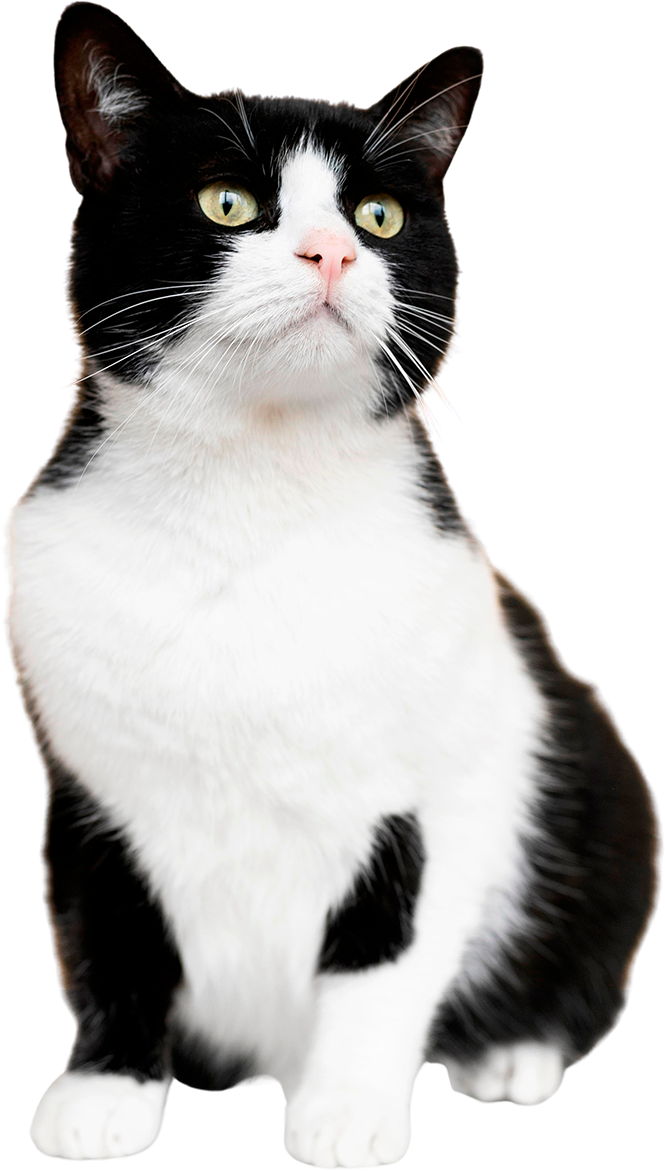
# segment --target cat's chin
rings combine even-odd
[[[309,333],[313,339],[319,338],[323,339],[336,335],[340,329],[350,335],[353,331],[351,325],[339,309],[327,301],[321,301],[283,331],[282,336],[290,336],[297,332],[301,338]]]
[[[262,347],[261,356],[256,356],[256,366],[278,367],[287,380],[290,371],[301,372],[306,369],[332,372],[336,367],[341,368],[358,356],[361,346],[355,330],[334,306],[322,303],[277,334],[271,343]]]

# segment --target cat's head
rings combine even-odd
[[[452,323],[456,275],[455,255],[443,212],[442,179],[467,126],[479,88],[482,63],[477,50],[459,47],[436,58],[367,110],[306,100],[246,97],[235,91],[202,98],[184,89],[122,20],[98,5],[82,3],[65,10],[56,37],[56,81],[73,181],[83,198],[75,230],[71,294],[93,370],[106,369],[118,382],[170,387],[170,393],[207,402],[218,397],[256,405],[364,395],[364,408],[375,413],[396,411],[423,388],[445,351]]]

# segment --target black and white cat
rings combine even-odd
[[[533,609],[493,569],[463,522],[414,409],[444,352],[452,323],[457,266],[441,203],[443,177],[468,123],[480,83],[481,57],[473,48],[445,52],[368,110],[307,101],[195,95],[183,89],[121,20],[96,4],[75,4],[64,13],[56,39],[56,78],[74,184],[83,196],[75,231],[71,290],[86,362],[77,404],[58,448],[17,509],[13,529],[15,587],[11,621],[16,660],[52,786],[47,846],[55,938],[79,1032],[68,1068],[43,1097],[32,1126],[35,1143],[45,1153],[75,1158],[130,1154],[156,1138],[170,1078],[220,1089],[256,1072],[276,1076],[287,1096],[286,1145],[295,1158],[321,1167],[374,1165],[398,1160],[408,1147],[410,1088],[423,1060],[444,1061],[454,1088],[486,1100],[541,1101],[611,1025],[621,1007],[627,969],[648,915],[653,885],[653,820],[644,781],[590,689],[564,672]]]

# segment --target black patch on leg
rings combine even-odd
[[[110,823],[99,805],[50,754],[48,762],[52,785],[46,852],[51,874],[50,897],[57,944],[67,995],[78,1022],[78,1033],[68,1068],[79,1071],[129,1073],[140,1081],[166,1077],[169,1064],[166,1021],[174,989],[181,976],[180,961],[166,931],[163,915],[134,866],[127,841]]]
[[[319,960],[319,971],[334,972],[357,970],[395,959],[411,943],[413,936],[413,914],[420,887],[424,858],[423,843],[417,819],[413,814],[387,816],[376,829],[374,845],[368,863],[358,874],[351,891],[339,908],[328,913],[324,939]]]

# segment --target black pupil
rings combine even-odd
[[[386,217],[385,208],[381,203],[377,203],[373,205],[373,211],[376,222],[379,227],[382,227]]]
[[[236,201],[234,192],[224,191],[221,196],[221,207],[224,215],[228,216]]]

